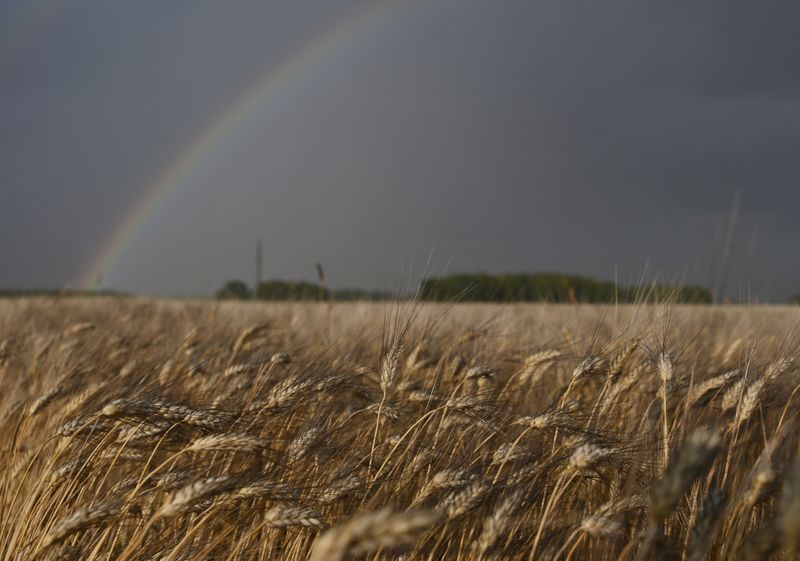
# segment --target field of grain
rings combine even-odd
[[[0,306],[0,558],[18,560],[243,560],[270,559],[330,561],[342,559],[472,560],[795,559],[800,551],[800,464],[798,460],[798,309],[787,307],[748,307],[347,304],[265,304],[75,298],[5,300]]]

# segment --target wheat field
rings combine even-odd
[[[341,559],[474,560],[796,559],[800,551],[800,464],[798,460],[798,309],[789,307],[479,305],[414,303],[286,304],[98,298],[30,299],[0,301],[0,558],[18,560],[245,560],[266,559],[332,561]]]

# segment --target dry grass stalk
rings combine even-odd
[[[164,518],[173,517],[184,513],[200,502],[232,489],[239,485],[239,481],[237,478],[228,476],[219,476],[202,479],[191,483],[178,490],[165,501],[155,516],[157,518]]]
[[[38,549],[41,551],[53,545],[60,543],[73,534],[80,532],[108,521],[116,517],[121,513],[122,505],[118,502],[106,502],[95,505],[84,507],[75,511],[58,521],[52,529],[48,531]]]
[[[338,561],[346,557],[363,555],[381,549],[396,549],[400,547],[413,545],[423,533],[431,529],[442,518],[439,513],[428,511],[412,511],[395,513],[388,508],[355,516],[345,523],[329,530],[316,541],[309,561]]]
[[[325,528],[325,523],[320,514],[313,510],[308,508],[295,506],[277,506],[268,510],[264,515],[263,522],[267,527],[278,528],[292,526],[300,526],[318,529]]]

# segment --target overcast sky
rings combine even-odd
[[[635,284],[642,276],[709,285],[722,269],[727,224],[737,192],[742,198],[729,258],[728,293],[734,297],[780,300],[800,291],[800,2],[595,0],[519,1],[426,0],[387,8],[357,26],[230,136],[152,214],[103,276],[104,286],[158,295],[207,295],[233,277],[252,282],[255,238],[264,238],[264,277],[314,279],[314,262],[321,262],[333,287],[392,288],[412,271],[451,272],[564,271]],[[362,12],[371,2],[327,0],[241,1],[1,0],[0,19],[0,288],[63,287],[75,283],[162,170],[250,85],[330,28]]]

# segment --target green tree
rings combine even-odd
[[[224,287],[217,292],[216,297],[222,299],[236,299],[243,300],[251,298],[252,293],[245,282],[238,280],[232,280],[225,283]]]
[[[321,288],[318,284],[302,281],[293,281],[271,280],[261,283],[256,289],[255,294],[255,298],[261,300],[310,300],[327,299],[328,295],[327,290]]]
[[[667,301],[694,303],[711,303],[710,293],[706,289],[695,287],[646,286],[641,288],[628,288],[618,287],[613,283],[580,276],[544,273],[536,274],[525,273],[500,275],[480,274],[458,274],[423,280],[419,296],[424,300],[455,300],[467,302],[491,302],[542,301],[562,303],[571,302],[599,303],[619,301],[624,302]]]

